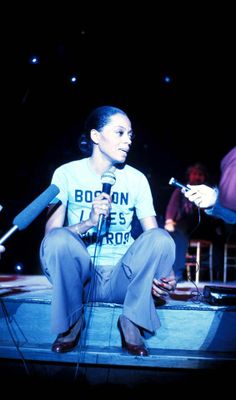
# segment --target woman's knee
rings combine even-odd
[[[164,229],[160,228],[155,228],[147,231],[144,233],[147,233],[146,237],[150,244],[151,242],[155,248],[158,249],[163,248],[161,249],[166,250],[174,253],[175,251],[175,243],[173,239],[169,233]]]
[[[44,238],[41,245],[42,250],[44,253],[48,251],[52,252],[56,252],[59,250],[63,250],[67,245],[68,247],[68,237],[69,233],[67,229],[63,228],[55,228],[49,232]]]

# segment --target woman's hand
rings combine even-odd
[[[176,284],[177,284],[174,273],[168,277],[164,277],[158,280],[156,279],[153,280],[152,290],[152,294],[156,297],[160,297],[167,294],[168,293],[173,292],[176,288]]]
[[[111,196],[106,193],[102,192],[100,195],[95,198],[92,204],[92,207],[89,218],[93,226],[97,226],[99,219],[99,215],[103,214],[106,219],[109,215],[111,208]]]

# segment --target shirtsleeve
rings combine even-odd
[[[51,183],[56,185],[60,190],[59,194],[52,200],[51,204],[54,204],[58,202],[58,200],[62,202],[62,204],[66,206],[68,201],[68,196],[67,179],[61,167],[58,167],[54,172]]]
[[[226,154],[221,163],[221,175],[219,187],[219,196],[220,202],[222,206],[230,209],[236,211],[236,146],[230,152]]]
[[[153,199],[150,186],[148,181],[145,175],[141,173],[138,188],[138,194],[136,204],[135,206],[138,219],[140,219],[151,216],[156,216],[156,213],[153,202]]]
[[[235,224],[236,222],[236,211],[231,210],[222,206],[219,200],[219,195],[214,206],[210,208],[206,209],[205,208],[205,213],[209,215],[214,217],[223,219],[226,223],[233,224]]]

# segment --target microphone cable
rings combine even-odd
[[[86,357],[86,343],[88,334],[88,330],[90,323],[95,301],[92,299],[96,299],[97,283],[97,271],[96,273],[97,267],[98,257],[97,253],[99,248],[99,242],[102,246],[102,239],[100,235],[98,235],[98,228],[97,230],[97,235],[95,244],[94,253],[93,257],[91,257],[91,280],[88,293],[87,298],[84,304],[84,319],[86,317],[86,321],[85,328],[83,332],[83,340],[79,341],[78,355],[78,359],[74,376],[74,380],[76,381],[79,375],[79,371],[81,372],[81,376],[86,375],[87,366],[81,366],[81,364],[86,364],[85,355]],[[86,372],[83,374],[82,372]]]
[[[90,298],[91,295],[91,303],[93,303],[93,299],[96,299],[96,295],[97,283],[96,285],[97,277],[96,272],[98,265],[97,266],[98,260],[98,249],[102,247],[103,236],[102,235],[102,229],[107,218],[105,218],[103,214],[100,214],[99,217],[97,228],[97,233],[94,252],[92,264],[92,270],[91,279],[92,279],[88,295],[88,302]],[[116,168],[117,167],[113,166],[112,167],[103,173],[101,177],[102,187],[102,192],[106,193],[106,194],[110,195],[111,191],[111,187],[115,184],[116,180],[115,173]]]
[[[20,345],[19,340],[16,339],[14,335],[14,329],[12,328],[13,318],[9,313],[5,303],[1,296],[0,297],[0,301],[4,317],[6,322],[7,328],[13,343],[16,349],[19,354],[21,360],[23,364],[26,375],[30,377],[32,375],[30,372],[24,356],[20,348]]]
[[[88,292],[86,301],[84,305],[84,317],[87,309],[87,318],[83,336],[83,342],[81,339],[79,346],[80,351],[80,355],[77,364],[74,378],[76,379],[78,375],[79,367],[81,363],[85,363],[86,344],[88,329],[90,322],[92,314],[97,293],[97,274],[98,260],[99,258],[98,253],[98,249],[102,247],[102,243],[103,239],[102,234],[102,230],[104,223],[106,219],[103,214],[100,213],[97,227],[95,247],[93,256],[91,258],[91,280]],[[102,184],[102,191],[110,195],[111,190],[111,186],[113,186],[116,181],[115,173],[115,168],[113,165],[109,170],[105,171],[101,177]]]

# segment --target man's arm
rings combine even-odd
[[[223,219],[227,223],[232,223],[230,224],[236,223],[236,211],[234,211],[222,206],[220,202],[219,194],[219,190],[215,188],[212,188],[208,186],[203,184],[204,185],[196,185],[194,186],[188,185],[190,189],[189,191],[182,191],[186,198],[195,203],[198,207],[203,208],[206,213],[214,217]]]
[[[224,207],[236,211],[236,146],[231,151],[226,154],[221,163],[221,176],[219,186],[219,196],[220,204]]]
[[[205,212],[209,215],[213,216],[214,217],[223,219],[226,223],[233,224],[235,224],[236,222],[236,211],[230,209],[222,206],[219,200],[219,197],[218,197],[215,204],[212,208],[206,209]]]

